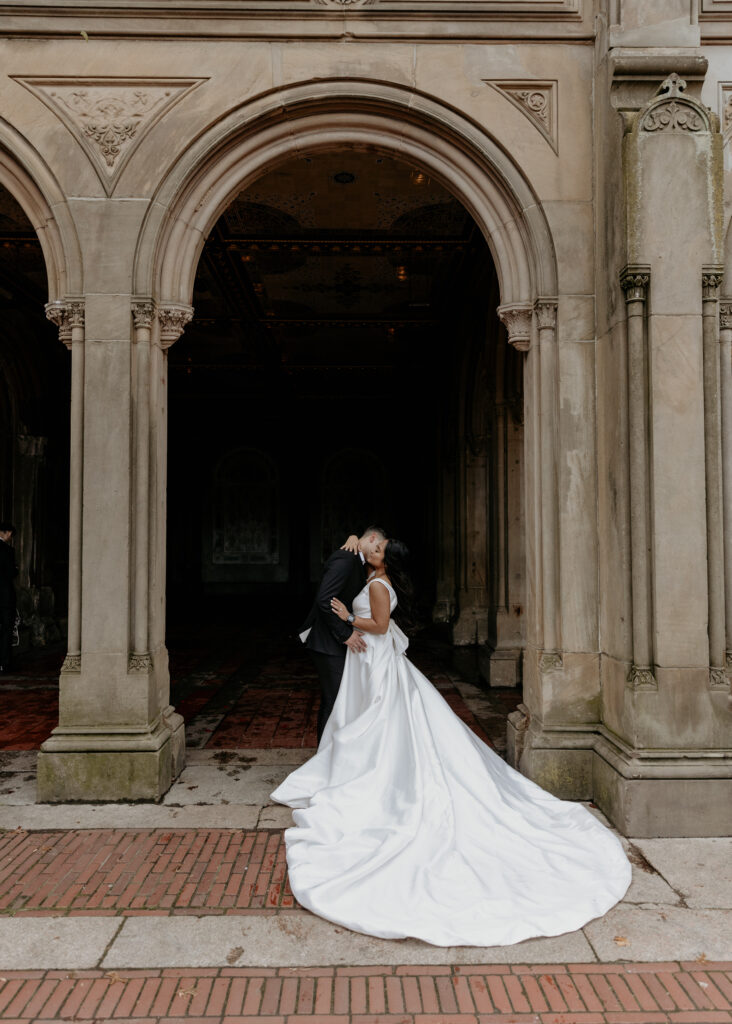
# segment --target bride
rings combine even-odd
[[[432,684],[406,657],[407,638],[393,618],[396,609],[407,613],[411,589],[405,569],[407,549],[392,538],[368,560],[372,573],[353,603],[354,627],[364,633],[368,649],[362,654],[348,653],[338,696],[314,757],[290,774],[271,796],[275,801],[292,807],[295,826],[285,831],[290,886],[299,903],[322,917],[353,930],[384,938],[414,937],[439,946],[512,944],[531,937],[555,935],[577,929],[607,911],[626,893],[632,872],[619,840],[581,805],[557,799],[511,768],[454,714]],[[350,611],[334,598],[332,611],[345,621]]]

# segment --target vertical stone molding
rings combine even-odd
[[[131,609],[132,634],[132,650],[130,654],[129,669],[134,672],[150,670],[148,618],[149,600],[149,582],[150,450],[150,356],[151,334],[155,316],[155,307],[152,301],[143,299],[132,303],[135,374],[133,429],[135,459],[134,466],[134,512],[133,516],[134,572]]]
[[[728,671],[732,669],[732,299],[723,298],[719,304],[720,385],[721,399],[723,499],[724,568],[725,628],[726,666]]]
[[[164,304],[157,307],[157,315],[160,326],[159,339],[159,346],[166,351],[180,336],[188,323],[192,320],[194,311],[192,307],[180,304]]]
[[[628,684],[632,690],[652,690],[658,687],[653,671],[652,604],[649,504],[650,499],[649,478],[648,413],[648,372],[646,306],[650,281],[650,267],[643,265],[627,265],[620,273],[620,283],[625,295],[627,311],[628,420],[629,438],[631,530],[631,567],[633,662],[627,677]]]
[[[554,670],[562,666],[559,586],[560,560],[558,465],[556,457],[559,425],[558,406],[558,355],[556,331],[557,319],[557,298],[540,298],[533,304],[538,336],[540,384],[540,448],[541,530],[542,537],[541,554],[543,606],[543,651],[539,663],[542,671]]]
[[[58,326],[60,340],[71,352],[70,484],[69,533],[69,591],[67,655],[61,672],[81,672],[81,615],[82,557],[84,379],[85,306],[83,298],[73,297],[45,305],[46,317]]]
[[[517,304],[498,306],[497,314],[507,330],[509,343],[519,351],[524,352],[529,350],[531,343],[531,333],[532,307],[530,303],[521,303]]]
[[[708,620],[710,671],[710,687],[717,688],[722,680],[726,683],[725,663],[726,657],[724,526],[722,452],[721,367],[720,355],[718,298],[724,270],[721,266],[702,267],[703,366],[707,543],[708,600],[709,605]]]

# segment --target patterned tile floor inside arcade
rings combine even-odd
[[[37,809],[42,818],[5,817],[9,827],[0,830],[0,1018],[4,1024],[57,1021],[162,1024],[189,1021],[237,1024],[473,1024],[732,1024],[732,962],[718,960],[724,942],[712,946],[706,911],[679,910],[686,902],[636,850],[634,893],[624,917],[608,926],[609,953],[576,932],[562,946],[552,939],[507,950],[440,950],[410,941],[368,940],[315,919],[298,905],[289,889],[282,822],[241,828],[199,827],[179,804],[169,808],[150,806],[149,814],[179,814],[174,824],[125,827],[113,819],[98,827],[75,827],[70,808]],[[297,640],[279,638],[261,629],[238,631],[226,622],[170,631],[172,702],[185,717],[191,771],[228,771],[228,760],[298,763],[316,745],[317,681]],[[27,653],[0,684],[0,763],[32,764],[35,751],[56,723],[60,650]],[[453,651],[434,637],[421,637],[410,654],[459,716],[501,753],[505,748],[506,717],[520,700],[520,691],[479,688],[473,654]],[[700,932],[663,961],[631,935],[631,916],[651,902],[662,907],[662,918],[681,912]]]
[[[205,625],[191,632],[181,627],[170,636],[171,702],[186,720],[187,741],[190,746],[223,749],[314,748],[317,744],[316,725],[318,702],[317,680],[311,662],[296,639],[279,637],[263,630],[238,631],[225,623]],[[0,720],[0,750],[36,750],[56,723],[58,712],[58,675],[64,652],[57,648],[47,651],[32,651],[18,658],[10,674],[0,681],[4,714]],[[454,711],[482,738],[502,750],[505,744],[506,715],[520,702],[520,689],[486,689],[480,721],[468,707],[453,679],[457,665],[461,679],[476,681],[474,659],[470,651],[453,653],[448,646],[431,637],[415,641],[411,657],[439,689]]]

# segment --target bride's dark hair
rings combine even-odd
[[[396,594],[398,603],[393,617],[399,626],[408,633],[416,624],[414,604],[414,587],[408,571],[409,557],[409,551],[405,544],[398,539],[387,539],[384,551],[384,567]]]

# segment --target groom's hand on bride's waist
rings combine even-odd
[[[345,644],[349,649],[355,653],[361,653],[367,650],[367,646],[363,638],[362,633],[354,629],[350,637],[345,641]]]

